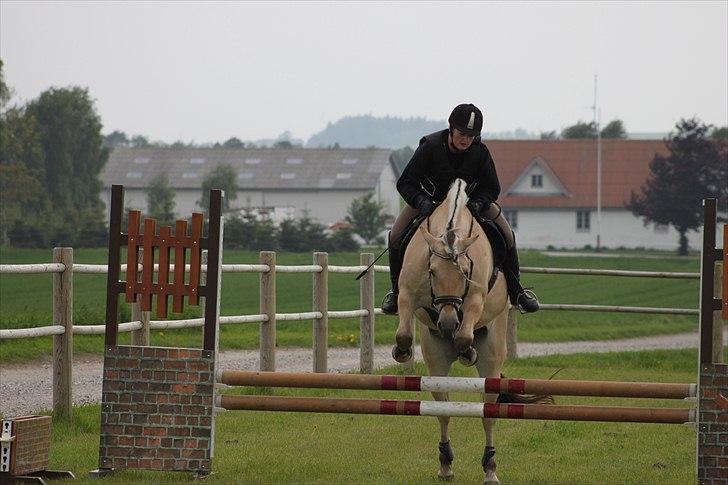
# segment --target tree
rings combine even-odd
[[[3,245],[10,245],[12,241],[9,235],[12,231],[16,233],[36,234],[38,235],[30,239],[38,245],[43,245],[45,241],[42,220],[38,220],[45,212],[47,208],[47,200],[42,182],[42,177],[37,170],[29,169],[22,162],[18,163],[0,163],[0,230]],[[27,241],[24,245],[29,245]]]
[[[130,142],[125,132],[116,130],[111,133],[104,136],[104,145],[107,149],[112,150],[118,146],[125,147],[129,146]]]
[[[546,132],[541,132],[540,135],[540,139],[543,140],[554,140],[558,138],[556,131],[550,131]]]
[[[175,203],[175,194],[174,190],[170,185],[167,173],[161,173],[154,178],[148,186],[147,197],[147,203],[150,217],[157,219],[159,224],[168,225],[172,225],[175,221],[175,215],[174,211]]]
[[[231,137],[222,144],[223,147],[228,148],[244,148],[246,144],[236,137]]]
[[[347,215],[344,220],[351,225],[354,232],[363,238],[367,244],[371,244],[376,238],[379,233],[385,229],[385,223],[388,215],[384,213],[383,204],[373,200],[374,194],[372,191],[362,196],[353,200],[347,211]]]
[[[725,126],[721,127],[715,127],[711,133],[711,138],[715,140],[728,140],[728,126]]]
[[[622,121],[618,119],[614,119],[607,124],[601,131],[601,137],[607,139],[627,139],[627,134]]]
[[[632,193],[626,207],[637,216],[642,216],[646,223],[650,221],[661,224],[674,226],[679,234],[678,254],[685,256],[688,252],[687,230],[698,229],[702,223],[702,198],[715,197],[719,199],[719,204],[725,204],[728,197],[728,186],[725,182],[728,178],[728,144],[723,141],[712,140],[707,137],[710,127],[696,118],[682,119],[676,124],[677,133],[671,133],[665,142],[670,154],[665,157],[656,154],[650,165],[650,178],[642,185],[640,193]]]
[[[57,235],[50,240],[56,244],[73,244],[75,231],[83,225],[93,225],[86,230],[106,234],[103,206],[100,197],[101,188],[100,173],[108,158],[108,150],[103,147],[102,124],[87,89],[72,86],[72,88],[50,88],[26,106],[27,114],[35,118],[44,156],[44,184],[56,215],[51,222],[57,225]]]
[[[561,137],[565,139],[587,139],[596,138],[597,132],[595,123],[593,122],[585,123],[587,122],[578,121],[577,123],[562,130]]]
[[[6,84],[3,71],[3,62],[0,58],[0,110],[4,110],[6,105],[12,97],[12,91],[10,87]]]
[[[141,135],[135,135],[131,137],[130,143],[133,148],[142,148],[149,147],[150,145],[148,138]]]
[[[236,180],[236,173],[233,167],[228,164],[221,164],[211,171],[203,181],[202,186],[202,198],[196,203],[206,212],[209,207],[209,191],[213,189],[221,189],[225,192],[222,201],[222,208],[224,212],[230,210],[231,202],[237,198],[237,194],[238,188]]]

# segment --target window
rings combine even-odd
[[[245,160],[245,164],[252,165],[260,164],[261,160],[258,158],[248,158]]]
[[[576,226],[577,232],[590,232],[590,211],[576,211]]]
[[[358,161],[358,159],[350,158],[345,158],[342,160],[342,164],[347,165],[353,165],[357,163]]]
[[[296,174],[294,173],[281,173],[280,176],[281,179],[294,179],[296,176]]]
[[[503,212],[506,219],[509,224],[513,230],[517,230],[518,228],[518,212],[515,210],[504,210]]]
[[[340,180],[345,179],[350,179],[351,177],[351,173],[337,173],[336,178]]]
[[[187,179],[193,178],[197,178],[198,176],[199,175],[195,172],[185,172],[182,174],[182,178]]]
[[[241,172],[238,174],[238,178],[241,179],[251,179],[254,177],[254,173],[250,172]]]
[[[191,158],[190,160],[190,164],[203,164],[205,163],[205,159],[203,158]]]
[[[302,159],[300,158],[289,158],[285,161],[289,165],[299,165],[302,163]]]
[[[149,158],[145,157],[138,157],[134,159],[134,163],[137,164],[148,164],[150,160]]]
[[[540,174],[532,174],[531,179],[531,187],[538,188],[544,187],[543,186],[543,176]]]
[[[142,176],[142,172],[138,172],[136,171],[134,172],[127,172],[126,176],[128,177],[126,178],[141,178]]]

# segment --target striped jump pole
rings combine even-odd
[[[266,396],[243,396],[221,395],[216,398],[216,406],[229,410],[245,410],[299,412],[363,414],[419,416],[438,416],[550,420],[621,422],[679,424],[694,422],[696,412],[692,409],[616,407],[543,405],[535,404],[495,404],[468,402],[356,399]]]
[[[226,370],[219,373],[217,382],[232,386],[316,388],[374,390],[450,392],[472,392],[555,395],[565,396],[627,397],[638,398],[678,399],[696,397],[696,384],[627,382],[605,381],[587,381],[487,378],[466,378],[427,376],[409,376],[303,373],[259,372]]]

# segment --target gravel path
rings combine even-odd
[[[51,365],[49,361],[6,366],[0,370],[0,414],[7,416],[16,416],[35,412],[52,407],[52,384]],[[518,352],[521,357],[562,354],[664,349],[673,349],[697,347],[699,337],[697,332],[606,341],[582,341],[563,343],[518,343]],[[99,402],[101,397],[102,360],[99,355],[74,360],[73,391],[75,404]],[[277,351],[277,367],[278,371],[307,372],[312,371],[312,350],[308,348],[284,348]],[[228,350],[220,353],[221,367],[244,370],[258,370],[258,350]],[[329,372],[345,372],[356,371],[359,366],[358,348],[330,348],[328,356]],[[391,347],[387,345],[375,347],[374,364],[378,369],[394,363],[390,353]],[[728,340],[728,329],[724,329],[724,342]],[[421,360],[418,347],[416,357]]]

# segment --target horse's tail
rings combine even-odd
[[[548,404],[552,405],[555,404],[555,398],[551,395],[528,394],[504,393],[499,394],[496,403],[537,404]],[[502,373],[501,378],[505,377]]]

